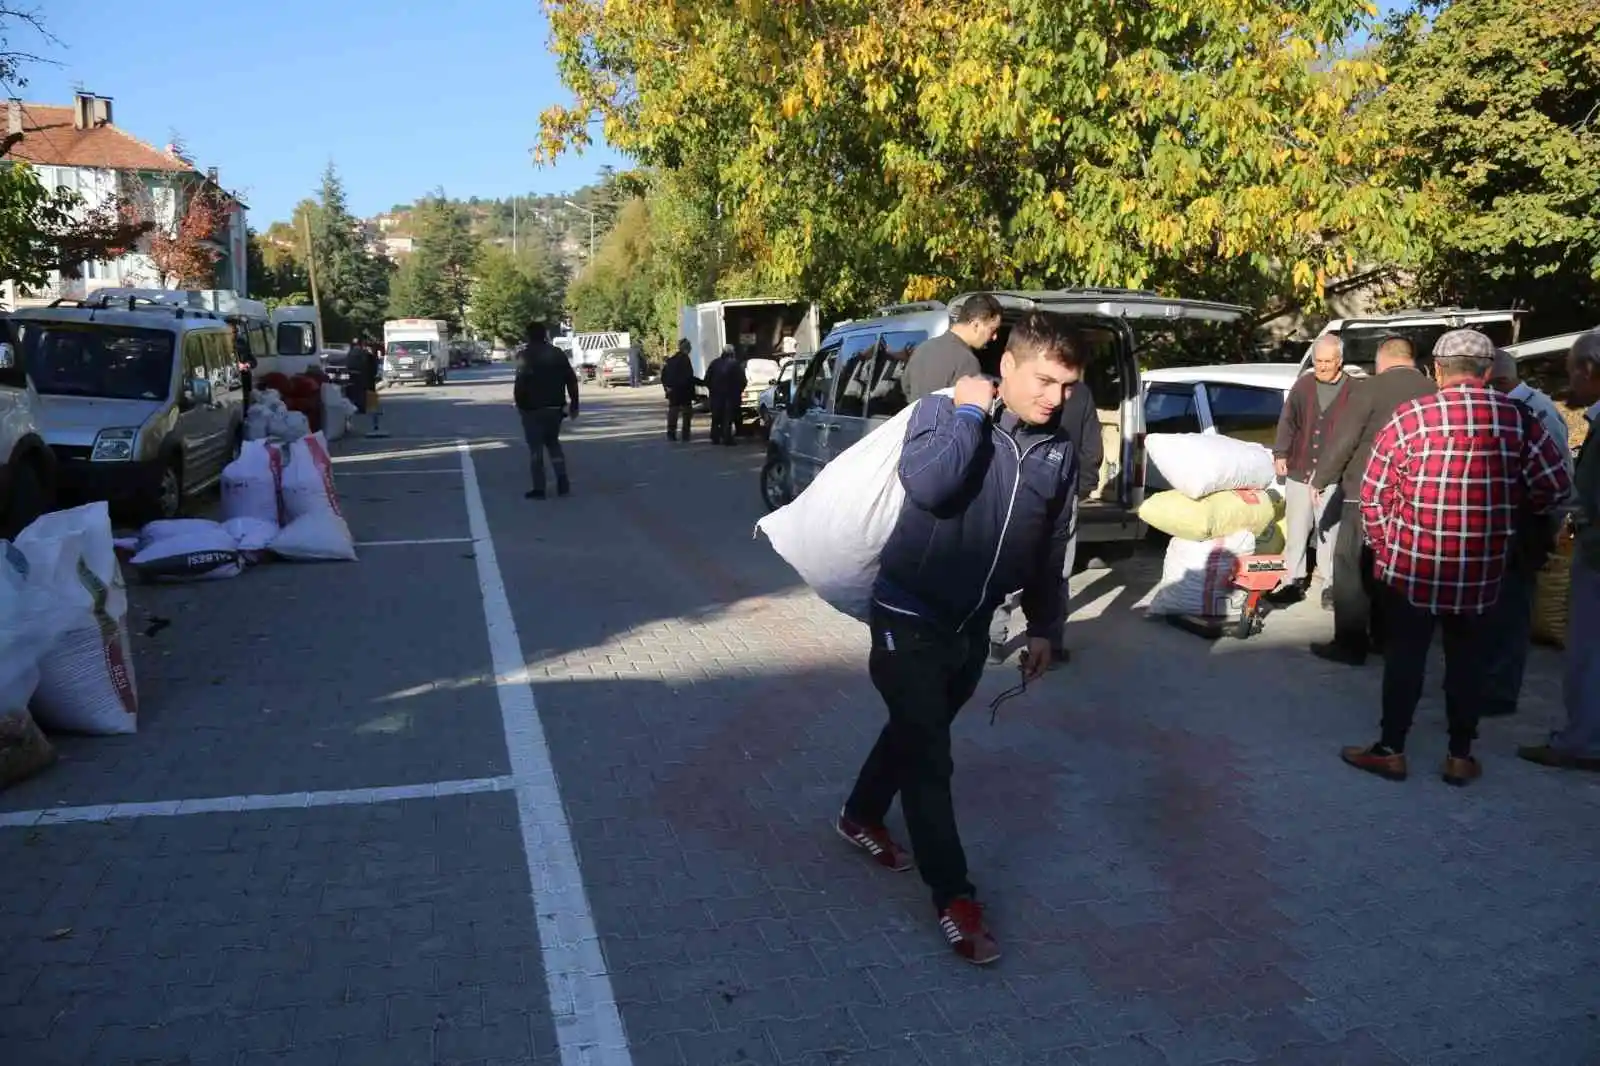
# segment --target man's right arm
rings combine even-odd
[[[908,498],[923,510],[934,510],[949,502],[965,485],[972,462],[982,442],[988,412],[974,404],[951,407],[936,398],[930,398],[913,409],[899,464],[899,476]]]

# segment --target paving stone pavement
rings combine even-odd
[[[883,715],[865,675],[864,629],[819,605],[752,531],[760,446],[667,445],[655,389],[590,391],[568,435],[576,495],[533,504],[504,372],[486,371],[387,398],[390,441],[341,445],[340,493],[363,541],[468,537],[453,437],[474,439],[474,463],[631,1054],[605,1066],[757,1064],[1454,1064],[1578,1066],[1600,1062],[1599,782],[1521,765],[1509,753],[1556,718],[1558,656],[1536,651],[1520,716],[1484,726],[1485,779],[1461,791],[1424,772],[1397,786],[1344,769],[1335,750],[1374,733],[1378,671],[1331,668],[1304,653],[1327,619],[1309,604],[1274,616],[1258,638],[1210,644],[1144,619],[1135,608],[1157,570],[1148,556],[1078,576],[1072,663],[1006,706],[991,728],[980,706],[1014,680],[1014,666],[996,666],[956,730],[957,806],[970,859],[1007,957],[981,972],[949,956],[916,876],[885,874],[837,840],[828,825]],[[37,1063],[542,1064],[560,1059],[513,796],[495,793],[0,829],[0,1062]],[[138,737],[67,741],[52,773],[0,795],[0,811],[498,779],[509,772],[470,543],[369,547],[353,566],[271,566],[216,585],[136,589],[139,683],[150,709]],[[1442,711],[1430,695],[1412,749],[1422,770],[1443,755]]]

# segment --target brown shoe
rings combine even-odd
[[[1343,761],[1354,767],[1392,781],[1404,781],[1408,774],[1406,756],[1402,753],[1378,754],[1373,751],[1373,746],[1352,746],[1343,748],[1340,755]]]
[[[1548,744],[1518,747],[1517,754],[1519,758],[1540,765],[1553,768],[1600,771],[1600,758],[1580,757],[1562,752]]]
[[[1482,766],[1476,758],[1469,756],[1462,757],[1448,756],[1443,764],[1442,778],[1445,783],[1458,787],[1463,787],[1482,776]]]

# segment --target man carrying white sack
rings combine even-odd
[[[1031,312],[1012,329],[1002,361],[999,390],[987,379],[967,376],[956,383],[954,397],[927,396],[912,411],[897,472],[907,497],[882,554],[869,620],[871,631],[870,676],[888,708],[888,722],[868,756],[836,824],[839,833],[891,871],[910,870],[913,858],[890,837],[883,822],[898,793],[917,865],[932,894],[941,932],[959,956],[981,965],[1000,957],[970,882],[953,810],[951,728],[954,717],[974,693],[985,668],[989,617],[1006,591],[1022,587],[1030,641],[1022,664],[1025,682],[1041,676],[1050,666],[1049,629],[1059,613],[1062,571],[1078,474],[1076,456],[1055,418],[1068,389],[1081,379],[1086,355],[1051,317]]]

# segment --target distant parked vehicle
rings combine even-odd
[[[603,356],[600,362],[596,380],[604,387],[631,384],[631,378],[628,351],[613,351]]]

